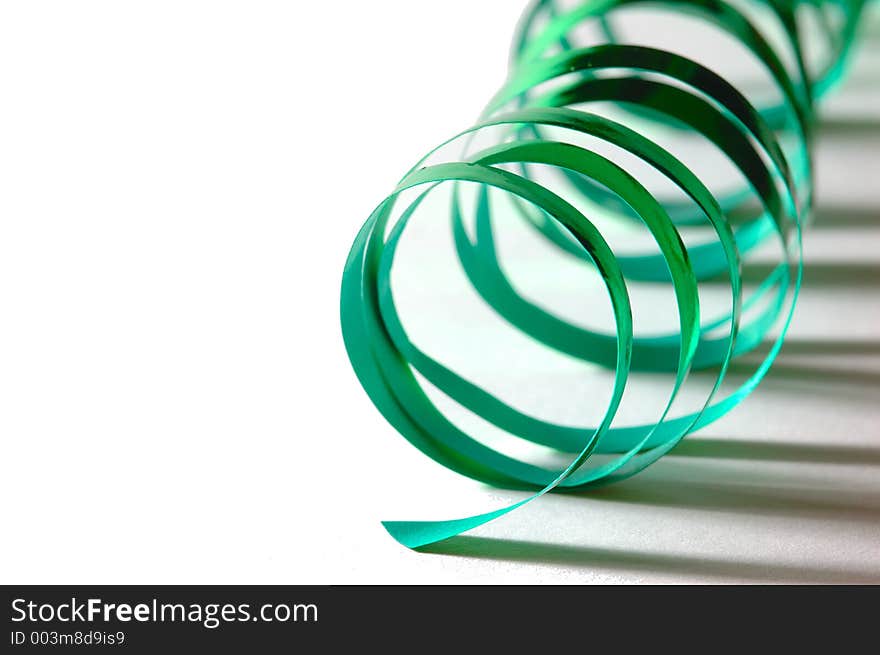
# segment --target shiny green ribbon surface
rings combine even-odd
[[[586,0],[578,3],[537,0],[526,10],[514,41],[509,77],[473,126],[438,147],[416,164],[371,214],[354,241],[343,273],[341,315],[345,346],[360,383],[388,422],[421,451],[450,470],[491,485],[534,492],[522,501],[485,514],[446,521],[388,521],[383,526],[403,545],[416,549],[489,522],[549,492],[603,485],[634,475],[667,453],[685,436],[729,413],[759,384],[779,352],[795,306],[802,275],[801,231],[813,211],[812,146],[816,104],[843,76],[865,0]],[[473,289],[508,323],[551,349],[614,371],[613,389],[603,420],[588,428],[557,425],[519,411],[418,348],[405,331],[392,295],[391,272],[398,244],[426,197],[441,185],[452,185],[448,215],[457,257]],[[607,291],[616,329],[611,334],[566,322],[519,294],[500,265],[496,241],[498,193],[513,199],[519,218],[563,252],[596,269]],[[615,14],[644,6],[686,14],[726,32],[752,55],[774,87],[774,102],[755,103],[735,86],[699,62],[664,50],[626,43],[616,32]],[[570,455],[569,465],[554,471],[491,449],[453,424],[427,396],[415,373],[460,405],[512,436]],[[649,136],[645,124],[698,137],[722,152],[743,177],[741,187],[714,193],[699,175]],[[656,421],[619,427],[613,423],[630,376],[640,372],[673,373],[672,390]],[[635,335],[628,281],[671,285],[677,312],[677,329],[667,334]],[[622,222],[641,227],[657,246],[651,252],[616,254],[577,200],[585,200]],[[585,145],[583,136],[639,159],[682,193],[674,198],[658,197],[613,159]],[[698,410],[675,416],[672,408],[692,370],[709,369],[718,376]],[[741,260],[761,244],[777,242],[781,260],[758,285],[744,289]],[[730,287],[730,310],[717,316],[701,313],[698,283],[720,275]],[[731,361],[769,339],[773,344],[751,375],[732,390],[721,389]],[[803,25],[806,15],[824,45],[822,58],[808,61]],[[575,45],[573,34],[585,24],[598,27],[604,42],[585,47]],[[686,246],[680,231],[699,224],[711,228],[711,240]],[[536,171],[551,168],[566,182],[566,193],[550,190]],[[433,163],[450,145],[459,148],[456,160]],[[620,109],[613,119],[591,110],[605,103]],[[466,202],[462,184],[476,187],[475,201]]]

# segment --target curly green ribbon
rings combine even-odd
[[[342,279],[341,316],[345,345],[358,379],[384,417],[410,442],[435,461],[463,475],[492,485],[534,491],[527,499],[489,513],[448,521],[396,521],[382,523],[393,537],[409,548],[424,546],[485,524],[551,491],[585,488],[624,479],[657,461],[687,435],[727,414],[759,384],[779,352],[794,310],[802,275],[801,228],[811,215],[813,199],[811,146],[816,103],[842,78],[865,0],[761,0],[781,27],[795,64],[786,66],[747,5],[722,0],[589,0],[563,10],[552,0],[536,0],[525,13],[514,42],[510,76],[474,126],[437,147],[415,165],[370,216],[353,242]],[[444,182],[454,185],[449,214],[457,255],[472,286],[503,319],[553,350],[615,370],[615,382],[603,420],[595,427],[577,429],[540,420],[515,409],[419,349],[409,338],[396,310],[390,280],[396,249],[407,225],[426,196]],[[564,252],[594,266],[605,284],[617,331],[610,334],[575,326],[519,296],[500,266],[494,240],[492,195],[501,192],[513,197],[520,217]],[[667,7],[699,17],[732,35],[764,66],[782,98],[778,104],[757,108],[731,84],[701,64],[667,51],[617,43],[612,21],[616,9],[644,5]],[[698,134],[723,152],[744,177],[743,188],[717,196],[674,155],[632,127],[588,111],[596,102],[613,102],[636,119]],[[555,471],[507,456],[477,441],[451,423],[425,394],[414,371],[462,406],[515,437],[574,455],[568,467]],[[571,202],[534,179],[534,167],[552,167],[563,176],[573,193],[602,207],[620,220],[642,224],[656,242],[658,253],[615,255],[598,228]],[[676,371],[668,401],[655,423],[622,427],[613,425],[631,371]],[[677,307],[678,331],[649,337],[635,336],[627,280],[672,284]],[[656,169],[686,195],[690,202],[657,198],[617,163],[577,143],[577,135],[587,135],[622,149]],[[784,259],[750,294],[743,293],[740,257],[772,237],[779,242]],[[761,364],[739,388],[718,398],[731,359],[755,348],[781,320],[782,327]],[[699,411],[681,416],[669,415],[691,369],[718,368],[716,380]],[[811,72],[805,61],[798,17],[804,9],[813,11],[829,46],[827,59]],[[731,311],[719,317],[701,316],[697,281],[725,275],[731,290]],[[572,46],[571,32],[586,21],[597,21],[609,43],[584,48]],[[716,239],[685,247],[678,229],[708,222]],[[451,144],[465,145],[461,160],[429,165],[434,156]],[[480,185],[472,214],[463,205],[459,183]],[[420,191],[390,225],[401,194],[411,189]],[[471,151],[478,135],[501,130],[493,145]],[[465,230],[465,215],[472,215],[477,227],[474,239]],[[731,217],[746,212],[751,217],[736,226]],[[593,454],[611,455],[594,465]]]

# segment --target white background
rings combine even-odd
[[[794,341],[832,343],[817,365],[803,347],[739,411],[705,432],[734,445],[719,456],[672,456],[638,479],[594,497],[551,497],[482,530],[484,536],[506,538],[496,549],[472,540],[456,556],[407,552],[383,532],[380,519],[447,518],[499,505],[519,496],[462,480],[421,455],[386,425],[360,388],[347,362],[338,325],[338,290],[348,246],[365,217],[405,170],[432,146],[468,125],[505,76],[508,44],[522,4],[505,0],[282,2],[82,2],[4,3],[0,12],[0,578],[3,583],[191,583],[757,581],[880,580],[878,291],[862,274],[879,278],[876,186],[878,135],[843,136],[820,152],[820,185],[846,229],[827,215],[806,250],[832,274],[807,280]],[[880,111],[875,95],[849,105],[877,121]],[[736,443],[769,443],[745,459]]]

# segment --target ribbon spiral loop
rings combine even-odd
[[[412,168],[366,220],[351,249],[342,280],[341,316],[345,346],[359,381],[382,414],[407,440],[439,463],[463,475],[492,485],[534,491],[528,498],[493,512],[456,520],[388,522],[384,526],[400,543],[415,549],[487,523],[552,490],[580,489],[627,478],[658,460],[688,434],[727,414],[758,386],[779,351],[794,310],[802,275],[801,230],[812,214],[812,142],[816,103],[842,78],[865,0],[586,0],[578,3],[538,0],[525,12],[513,45],[509,77],[474,125],[429,153]],[[523,333],[559,353],[615,371],[613,388],[603,419],[590,428],[562,426],[521,412],[416,347],[399,317],[392,290],[391,272],[397,247],[409,222],[435,188],[451,184],[449,216],[457,259],[474,290],[499,315]],[[563,253],[596,270],[607,292],[616,331],[611,333],[566,321],[519,294],[501,266],[495,239],[501,193],[520,218]],[[687,15],[729,36],[754,58],[772,87],[774,100],[760,103],[705,65],[669,50],[624,42],[613,23],[618,12],[645,6]],[[571,455],[571,462],[560,471],[526,462],[489,447],[452,423],[426,394],[415,373],[457,403],[512,436]],[[622,426],[614,423],[630,376],[640,372],[674,372],[671,393],[656,422]],[[736,172],[737,187],[720,190],[653,137],[654,130],[696,138],[722,154]],[[644,336],[635,329],[629,283],[669,284],[676,303],[677,330]],[[593,212],[643,231],[655,245],[650,251],[616,253]],[[755,288],[745,288],[741,261],[761,245],[776,243],[781,260]],[[716,379],[698,408],[676,416],[673,407],[692,370],[709,369]],[[729,392],[721,389],[731,361],[770,338],[773,344],[749,377]],[[720,277],[730,286],[729,310],[716,317],[701,314],[699,283]],[[608,153],[621,153],[663,180],[674,196],[656,192]],[[804,47],[806,15],[827,46],[820,60],[810,59]],[[584,46],[576,45],[580,28],[595,25],[606,42]],[[682,233],[696,225],[710,228],[710,240],[686,245]],[[456,145],[462,153],[453,160],[433,161]],[[470,203],[464,186],[477,189]]]

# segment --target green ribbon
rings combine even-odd
[[[343,274],[341,304],[343,336],[352,366],[373,403],[397,431],[429,457],[462,475],[499,487],[532,490],[527,499],[485,514],[447,521],[395,521],[382,523],[393,537],[410,549],[427,545],[485,524],[553,490],[581,489],[627,478],[658,460],[685,436],[729,413],[760,383],[778,354],[793,313],[802,277],[801,230],[813,211],[812,142],[816,104],[843,76],[865,0],[763,0],[795,56],[788,68],[762,30],[768,15],[720,0],[589,0],[563,11],[551,0],[537,0],[527,9],[514,40],[509,79],[487,106],[476,125],[440,145],[418,162],[371,214],[354,241]],[[457,255],[473,288],[505,321],[554,350],[614,370],[615,382],[603,420],[593,427],[575,428],[544,421],[517,410],[416,347],[397,315],[390,279],[397,245],[424,198],[441,184],[453,185],[449,215]],[[519,295],[500,267],[493,233],[498,193],[513,197],[519,217],[564,252],[594,266],[604,282],[617,330],[611,334],[572,325]],[[764,66],[782,101],[758,108],[728,82],[699,63],[667,51],[618,43],[613,24],[615,9],[645,5],[665,7],[699,17],[732,35]],[[591,103],[612,102],[637,124],[649,123],[702,136],[726,155],[743,176],[743,187],[717,196],[675,156],[633,126],[590,112]],[[451,423],[422,390],[415,372],[462,406],[515,437],[573,455],[561,472],[522,461],[482,444]],[[622,427],[613,424],[631,372],[675,372],[674,384],[666,405],[654,423]],[[648,337],[634,335],[628,280],[672,285],[679,323],[676,332]],[[619,220],[644,227],[656,243],[657,251],[616,256],[596,225],[570,200],[586,199]],[[618,164],[578,143],[583,134],[630,153],[668,178],[690,201],[658,198]],[[754,290],[744,292],[740,259],[763,242],[776,239],[783,259]],[[718,369],[715,382],[698,412],[673,417],[671,409],[692,369]],[[747,380],[726,395],[720,392],[731,360],[761,344],[775,325],[782,325],[769,351]],[[697,282],[721,275],[731,285],[730,311],[717,317],[701,315]],[[811,10],[828,45],[828,58],[810,70],[805,61],[799,15]],[[588,47],[573,46],[572,32],[586,22],[596,22],[609,43]],[[534,173],[537,167],[552,167],[568,184],[568,199],[540,184]],[[679,229],[701,224],[712,227],[713,240],[685,247]],[[464,153],[457,162],[428,163],[451,145],[461,145]],[[479,184],[474,208],[465,207],[459,184]],[[418,194],[405,206],[399,206],[401,193],[415,188]],[[476,148],[477,137],[495,134],[492,145]],[[476,224],[474,239],[464,229],[468,218]]]

